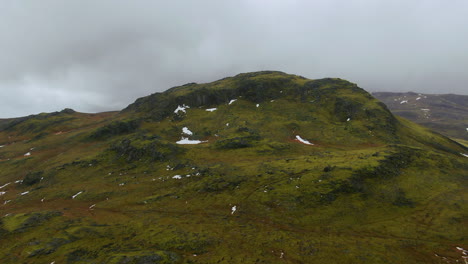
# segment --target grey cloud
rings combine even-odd
[[[468,93],[468,50],[464,47],[468,39],[467,19],[468,2],[461,0],[446,1],[438,0],[414,1],[332,0],[310,1],[249,0],[237,1],[126,1],[112,0],[51,1],[22,1],[2,0],[0,4],[0,46],[2,53],[0,64],[0,117],[11,117],[59,110],[68,106],[78,111],[93,112],[121,109],[139,97],[189,82],[206,82],[243,72],[269,69],[298,74],[311,78],[340,77],[356,83],[367,90],[410,91],[433,93]]]

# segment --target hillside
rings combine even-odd
[[[447,136],[459,139],[468,140],[468,95],[442,94],[419,94],[410,92],[403,93],[377,92],[371,94],[387,105],[390,110],[394,113],[405,118],[434,130]]]
[[[67,110],[0,122],[0,258],[3,263],[407,263],[461,263],[466,249],[468,149],[438,133],[393,115],[386,106],[355,84],[335,78],[313,80],[280,72],[256,72],[243,74],[204,84],[191,83],[138,99],[119,113],[85,114]]]

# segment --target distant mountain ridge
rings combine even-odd
[[[430,128],[438,132],[450,137],[468,140],[468,95],[444,94],[425,94],[409,92],[405,93],[379,92],[374,92],[372,95],[387,105],[393,113]]]

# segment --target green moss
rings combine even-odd
[[[89,136],[92,139],[100,139],[100,140],[114,136],[126,134],[133,132],[139,127],[140,123],[138,120],[129,120],[127,121],[115,121],[109,124],[99,128],[95,131]]]
[[[12,232],[23,232],[30,228],[40,225],[54,217],[62,215],[62,213],[58,212],[39,212],[41,213],[19,214],[11,215],[4,218],[3,222],[3,226],[7,231]]]
[[[2,212],[9,215],[2,218],[0,259],[5,263],[139,263],[143,262],[182,263],[438,263],[434,253],[455,258],[453,246],[467,243],[462,230],[468,209],[465,202],[467,159],[458,153],[467,153],[464,147],[426,129],[392,115],[387,108],[354,84],[337,78],[312,80],[279,72],[260,72],[243,74],[206,84],[188,84],[138,100],[123,112],[92,115],[68,113],[77,119],[51,125],[34,142],[35,133],[16,130],[0,131],[1,156],[0,186],[23,178],[23,184],[11,184],[2,188]],[[189,138],[205,141],[196,145],[178,145],[183,127],[188,127],[193,133]],[[191,106],[184,113],[173,114],[176,107],[183,104]],[[314,144],[305,145],[296,140],[297,134]],[[36,172],[43,172],[44,179],[38,182]],[[48,116],[41,120],[47,123],[56,117]],[[100,135],[98,140],[89,140],[92,134]],[[22,156],[32,148],[32,155],[28,158]],[[130,120],[141,120],[135,127]],[[18,194],[29,190],[27,196]]]

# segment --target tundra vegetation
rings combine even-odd
[[[15,119],[0,120],[0,258],[2,263],[406,263],[462,263],[466,248],[468,148],[426,128],[391,114],[387,107],[355,84],[336,78],[312,80],[279,72],[255,72],[242,74],[206,84],[191,83],[141,98],[120,112],[85,114],[70,110]]]

